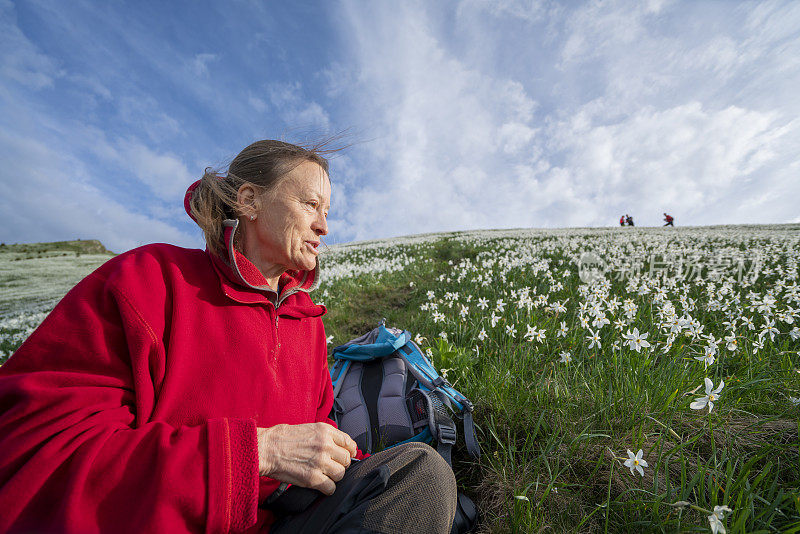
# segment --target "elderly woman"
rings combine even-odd
[[[319,284],[318,246],[326,233],[331,190],[327,162],[320,151],[277,141],[258,141],[241,151],[225,175],[208,172],[187,191],[185,207],[206,235],[207,251],[190,250],[164,244],[148,245],[117,256],[80,282],[0,370],[0,532],[314,532],[450,532],[456,505],[455,479],[449,467],[428,445],[408,444],[364,458],[353,440],[327,419],[333,403],[322,318],[326,307],[314,304],[308,294]]]

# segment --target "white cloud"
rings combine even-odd
[[[9,220],[0,230],[0,240],[5,242],[70,240],[79,238],[98,239],[109,249],[118,252],[151,242],[167,242],[187,246],[200,246],[199,238],[180,231],[168,224],[154,219],[108,197],[90,183],[80,160],[73,156],[54,150],[53,146],[27,138],[12,136],[0,130],[0,157],[4,162],[4,175],[0,183],[0,212],[10,215]]]
[[[0,56],[0,75],[4,78],[15,81],[28,88],[36,90],[48,87],[52,87],[55,79],[63,75],[63,71],[59,67],[56,61],[39,50],[23,33],[16,24],[16,12],[13,4],[7,0],[0,0]]]
[[[159,198],[174,205],[181,204],[187,186],[195,180],[180,157],[172,153],[154,151],[136,140],[127,140],[120,143],[118,162],[120,166],[126,167]]]
[[[529,40],[508,40],[497,26],[464,24],[463,49],[448,40],[447,26],[422,4],[382,6],[345,3],[342,36],[348,40],[358,81],[350,90],[355,120],[382,134],[355,150],[360,187],[348,189],[348,213],[339,227],[355,238],[474,228],[613,224],[620,212],[630,212],[647,224],[659,224],[663,211],[671,211],[681,223],[704,224],[743,221],[782,222],[796,216],[790,203],[764,191],[798,195],[800,190],[789,169],[800,144],[800,129],[794,119],[800,109],[790,87],[800,83],[798,61],[793,57],[774,59],[776,48],[795,50],[800,37],[788,34],[779,45],[767,41],[766,30],[741,31],[753,17],[777,26],[773,33],[781,34],[787,25],[778,23],[778,14],[800,22],[800,16],[777,8],[756,14],[741,6],[709,31],[703,18],[728,13],[721,7],[692,6],[693,25],[680,35],[673,35],[671,24],[679,24],[687,5],[656,1],[589,3],[563,12],[548,4],[465,2],[458,11],[467,20],[469,9],[514,17],[530,25]],[[529,48],[550,54],[558,69],[543,70],[551,79],[542,79],[536,71],[513,78],[491,66],[509,60],[503,56],[475,58],[471,53],[485,42],[490,53],[511,55]],[[560,46],[545,48],[542,40],[554,39]]]
[[[330,117],[323,107],[316,102],[305,100],[302,86],[299,82],[287,83],[281,83],[275,82],[268,87],[268,92],[271,104],[279,113],[284,121],[294,129],[318,128],[326,132],[330,127]]]
[[[218,54],[207,53],[195,54],[195,56],[191,63],[191,69],[196,76],[207,78],[209,75],[208,68],[208,64],[218,60],[219,58]]]

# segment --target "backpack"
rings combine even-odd
[[[370,332],[334,349],[333,354],[335,361],[331,373],[334,392],[334,404],[330,416],[342,430],[351,436],[362,451],[370,453],[412,441],[434,442],[438,453],[451,465],[451,449],[457,438],[456,426],[450,414],[463,421],[465,441],[468,453],[475,458],[480,458],[480,447],[475,437],[472,413],[473,404],[439,375],[430,361],[412,339],[410,332],[394,328],[385,328],[385,320]],[[450,534],[461,534],[471,531],[477,523],[478,510],[470,498],[458,491],[456,514]]]
[[[450,414],[463,421],[465,443],[469,454],[476,458],[480,458],[480,449],[475,437],[472,413],[473,404],[439,375],[430,361],[411,338],[410,332],[394,328],[386,328],[382,321],[376,329],[333,349],[334,365],[331,372],[334,394],[334,405],[330,416],[342,430],[351,436],[362,451],[370,453],[411,441],[421,441],[433,444],[446,461],[451,464],[451,449],[457,438],[456,424]]]

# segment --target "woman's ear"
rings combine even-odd
[[[249,217],[254,215],[258,212],[259,206],[259,197],[253,185],[246,182],[245,184],[241,185],[237,192],[237,203],[239,206],[240,215],[247,216]]]

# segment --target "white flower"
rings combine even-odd
[[[469,307],[465,305],[461,305],[460,315],[462,319],[466,319],[467,316],[469,311]]]
[[[598,316],[597,315],[592,324],[595,328],[601,328],[605,325],[610,324],[610,321],[606,318],[605,314],[601,313],[602,314]]]
[[[725,341],[727,342],[727,349],[733,352],[737,349],[738,345],[738,341],[736,339],[735,334],[731,334],[725,337]]]
[[[774,325],[774,321],[770,319],[766,323],[763,329],[759,336],[763,339],[764,336],[768,334],[770,337],[770,341],[774,341],[775,334],[779,334],[779,332]]]
[[[638,331],[638,328],[634,328],[632,334],[629,330],[627,334],[623,334],[623,337],[629,341],[624,342],[629,345],[631,349],[640,352],[642,348],[646,348],[651,346],[649,342],[646,341],[646,338],[650,335],[647,333],[640,334]]]
[[[445,318],[444,314],[443,314],[439,312],[434,312],[432,316],[434,322],[437,323],[443,321]]]
[[[695,359],[704,363],[706,368],[710,365],[712,365],[715,361],[714,351],[712,352],[709,347],[706,347],[705,354],[701,356],[696,356]]]
[[[712,534],[726,534],[726,530],[723,521],[725,512],[729,513],[733,511],[729,507],[716,505],[712,514],[707,517],[709,521]]]
[[[531,325],[526,325],[527,330],[523,337],[527,340],[531,342],[536,335],[537,331],[536,327],[535,327]]]
[[[488,300],[485,298],[482,297],[478,299],[478,303],[477,306],[482,309],[486,309],[488,306]]]
[[[413,281],[412,281],[409,283],[409,287],[413,288],[414,286],[415,285]]]
[[[624,465],[629,468],[632,474],[634,474],[634,469],[636,469],[643,478],[644,475],[643,467],[648,467],[648,463],[642,458],[643,454],[643,450],[641,449],[634,455],[632,451],[628,449],[627,452],[629,458],[625,460]]]
[[[513,338],[516,334],[516,329],[515,325],[511,324],[510,324],[506,326],[506,330],[507,334]]]
[[[496,311],[503,313],[502,312],[504,311],[505,303],[502,298],[497,300]]]
[[[789,330],[789,334],[792,339],[793,340],[797,340],[800,336],[800,329],[796,325],[795,328],[794,326],[790,332]]]
[[[435,298],[435,294],[434,291],[430,290],[428,291],[427,291],[426,295],[428,299],[428,300],[432,300]]]
[[[563,351],[560,354],[561,358],[560,361],[559,359],[560,363],[569,363],[572,361],[572,357],[569,351]]]
[[[590,335],[586,337],[586,340],[591,342],[591,343],[588,348],[592,348],[596,346],[598,347],[596,348],[601,348],[601,344],[599,335],[596,332],[589,329]]]
[[[414,340],[416,344],[421,345],[425,343],[426,339],[426,338],[417,333],[414,338]]]
[[[708,406],[709,410],[709,414],[712,410],[714,405],[713,402],[719,399],[720,393],[724,386],[724,381],[720,381],[719,386],[715,389],[713,389],[713,383],[707,376],[704,380],[705,386],[705,390],[706,396],[698,398],[690,404],[690,409],[701,410]]]
[[[478,335],[479,340],[482,341],[486,339],[487,335],[484,328],[483,327]]]
[[[495,327],[497,323],[500,318],[500,316],[496,316],[496,315],[493,311],[492,314],[490,318],[490,322],[492,327]]]
[[[439,333],[439,337],[446,341],[447,339],[447,333],[444,331],[443,331]]]
[[[326,340],[328,345],[333,343],[333,335],[329,336],[327,336]]]
[[[566,336],[568,332],[566,324],[564,321],[562,321],[559,328],[557,332],[557,337],[566,337]],[[797,328],[794,329],[797,330]]]

